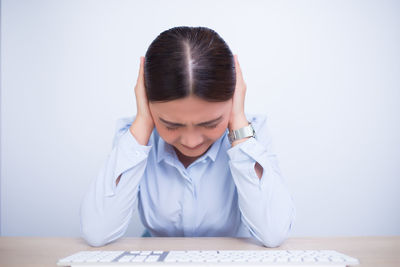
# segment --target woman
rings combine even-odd
[[[233,56],[227,44],[215,31],[204,27],[176,27],[161,33],[151,44],[144,58],[140,57],[140,68],[135,91],[138,114],[132,118],[121,119],[115,136],[112,150],[105,164],[85,195],[81,207],[81,228],[83,236],[91,246],[101,246],[120,238],[126,231],[134,209],[138,208],[141,220],[151,236],[216,236],[253,237],[269,248],[278,246],[286,239],[291,227],[295,212],[292,200],[280,172],[276,155],[273,150],[265,116],[250,116],[244,112],[244,102],[246,89],[237,56]]]

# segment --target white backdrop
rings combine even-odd
[[[246,111],[250,113],[264,113],[268,115],[282,171],[296,202],[297,214],[292,236],[400,235],[400,102],[400,5],[398,1],[212,1],[146,1],[98,0],[94,1],[2,0],[1,13],[1,236],[79,236],[79,208],[81,199],[90,182],[97,174],[111,149],[116,119],[135,114],[134,86],[137,78],[139,59],[159,33],[175,26],[205,26],[216,30],[238,56],[247,86]],[[126,235],[140,236],[143,228],[136,213]]]

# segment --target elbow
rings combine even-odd
[[[123,236],[126,230],[127,225],[114,222],[100,217],[92,218],[88,218],[82,215],[81,220],[81,236],[90,246],[95,247],[99,247],[104,246],[118,239]]]
[[[92,209],[88,208],[84,201],[81,206],[80,215],[80,229],[81,237],[85,240],[87,244],[93,247],[97,247],[104,246],[107,242],[104,233],[104,226],[102,226],[101,219],[93,213]]]
[[[287,239],[291,231],[293,224],[293,214],[291,218],[289,221],[286,225],[285,227],[281,227],[273,229],[269,231],[264,232],[261,234],[259,239],[263,245],[264,246],[270,248],[275,248],[281,246]]]
[[[98,247],[103,246],[110,242],[106,225],[103,223],[107,222],[100,217],[91,215],[90,213],[88,217],[88,213],[81,213],[80,224],[80,228],[81,236],[90,246],[94,247]]]
[[[83,237],[87,244],[93,247],[99,247],[103,246],[107,244],[104,239],[96,237],[97,236],[91,236],[83,235]]]
[[[81,223],[81,235],[83,239],[87,242],[87,244],[93,247],[100,247],[105,245],[110,242],[108,242],[108,241],[102,233],[104,232],[100,229],[98,223],[96,228],[96,225],[86,225],[85,223]]]
[[[287,236],[264,236],[263,238],[262,236],[260,242],[261,240],[262,245],[268,248],[275,248],[281,246],[287,238]]]
[[[261,237],[259,239],[261,242],[263,246],[270,248],[275,248],[280,246],[287,240],[289,233],[289,231],[285,231],[287,232],[280,232],[268,233],[261,235]]]
[[[114,213],[106,212],[104,213],[108,215],[101,214],[98,212],[93,212],[97,209],[87,209],[83,204],[81,208],[80,228],[81,236],[90,246],[94,247],[98,247],[103,246],[115,241],[123,236],[127,228],[130,218],[130,214],[123,219],[119,219]],[[118,218],[116,219],[108,219],[110,218]]]

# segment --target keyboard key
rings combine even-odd
[[[303,257],[302,260],[304,262],[316,262],[316,259],[314,257],[306,256],[307,257]]]
[[[143,262],[147,256],[141,255],[135,257],[130,261],[133,262]]]
[[[153,256],[149,256],[145,261],[146,262],[154,262],[158,261],[159,257],[158,255],[151,255]]]
[[[129,262],[136,256],[132,256],[128,255],[130,256],[124,256],[117,261],[119,262]]]

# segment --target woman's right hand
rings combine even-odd
[[[135,120],[132,124],[130,128],[131,132],[139,143],[143,145],[147,145],[150,136],[153,130],[154,126],[154,122],[150,111],[149,104],[145,88],[144,77],[144,57],[140,57],[140,64],[139,73],[137,81],[135,88],[135,94],[136,98],[137,112]]]

